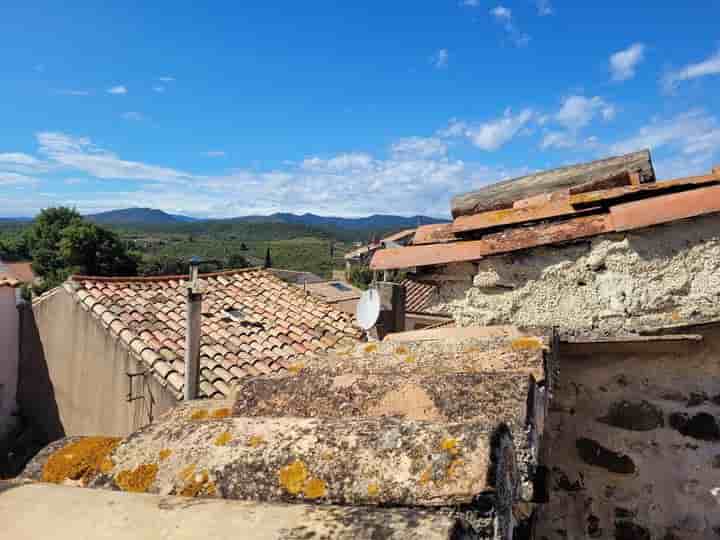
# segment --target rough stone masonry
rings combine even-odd
[[[682,322],[697,322],[720,317],[720,215],[711,215],[684,222],[628,233],[607,235],[569,245],[558,245],[485,258],[474,264],[462,263],[434,269],[426,277],[439,282],[441,301],[432,308],[439,312],[450,312],[461,326],[478,325],[515,324],[522,327],[559,326],[565,335],[592,334],[616,335],[635,332],[638,328],[665,326]]]

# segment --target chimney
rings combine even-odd
[[[185,401],[197,399],[198,395],[199,385],[201,329],[201,317],[202,295],[198,278],[198,273],[200,262],[199,258],[193,257],[190,261],[189,280],[186,293],[186,330],[185,353],[185,374],[184,397]]]
[[[378,322],[378,328],[379,338],[383,339],[386,334],[405,331],[405,288],[400,284],[384,281],[375,283],[380,297],[380,314]]]

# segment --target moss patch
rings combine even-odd
[[[142,464],[132,470],[124,470],[118,473],[115,479],[115,483],[124,491],[142,493],[147,491],[155,480],[158,470],[157,464]]]
[[[42,475],[42,480],[46,482],[61,483],[66,480],[81,480],[86,483],[96,476],[100,472],[106,472],[114,466],[108,457],[120,441],[120,438],[102,437],[87,437],[70,444],[51,454],[43,468]]]

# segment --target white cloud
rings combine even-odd
[[[716,75],[720,74],[720,49],[702,62],[690,64],[676,71],[671,72],[666,75],[663,82],[666,90],[671,90],[680,82],[711,75]]]
[[[11,152],[13,153],[0,153],[0,169],[13,172],[27,174],[34,174],[46,172],[52,168],[51,165],[44,161],[38,159],[33,156],[23,153]]]
[[[476,7],[479,5],[479,0],[464,0],[462,4],[463,5],[465,6]]]
[[[118,85],[107,89],[107,92],[111,94],[118,95],[123,95],[128,93],[128,91],[126,87],[122,85]]]
[[[644,59],[645,46],[641,43],[634,43],[626,49],[616,52],[610,56],[610,69],[613,81],[622,81],[634,78],[637,65]]]
[[[145,164],[140,162],[122,160],[112,153],[96,147],[88,137],[76,137],[58,132],[41,132],[36,134],[41,153],[47,157],[49,161],[57,165],[79,171],[98,178],[106,179],[143,180],[169,183],[186,182],[193,178],[190,174],[170,168]]]
[[[448,49],[440,49],[430,57],[430,61],[436,69],[441,69],[446,68],[448,64]]]
[[[571,148],[577,145],[577,138],[572,132],[549,131],[544,134],[540,144],[541,149],[546,149],[553,148],[564,149]]]
[[[669,119],[656,119],[648,125],[641,128],[636,135],[617,142],[611,146],[612,153],[626,153],[644,148],[659,149],[663,148],[678,151],[687,158],[693,156],[702,161],[708,161],[720,151],[720,130],[717,119],[701,110],[692,110]]]
[[[598,113],[605,120],[612,120],[616,114],[616,110],[614,106],[609,104],[600,97],[596,96],[589,98],[579,95],[572,95],[565,98],[562,103],[561,108],[555,116],[556,121],[568,129],[575,130],[582,128],[589,124]]]
[[[530,40],[530,36],[520,31],[517,27],[514,21],[511,9],[501,5],[499,5],[490,10],[490,14],[494,17],[496,21],[502,25],[508,37],[516,46],[521,47],[527,45]]]
[[[163,77],[158,77],[158,81],[159,80],[163,82],[174,82],[176,79],[174,77],[168,76],[161,76]]]
[[[60,95],[79,96],[87,96],[91,95],[91,92],[87,90],[69,89],[61,89],[53,92]]]
[[[539,17],[540,16],[546,16],[553,15],[554,11],[552,6],[550,0],[537,0],[536,4]]]
[[[207,156],[210,157],[223,157],[226,155],[224,151],[219,151],[215,150],[217,151],[208,151],[203,154]]]
[[[447,153],[447,144],[438,138],[409,137],[399,140],[391,146],[391,153],[395,159],[424,159],[436,157],[444,157]]]
[[[29,176],[17,173],[11,172],[6,172],[0,171],[0,185],[22,185],[33,184],[37,183],[37,179]]]
[[[160,85],[156,85],[152,87],[153,91],[154,91],[157,93],[164,93],[165,91],[165,86]]]
[[[455,119],[451,120],[447,128],[440,130],[437,134],[443,137],[451,137],[464,136],[475,146],[487,151],[496,150],[508,142],[518,134],[523,135],[529,134],[526,128],[535,115],[531,108],[522,109],[518,114],[513,115],[511,109],[507,108],[502,117],[486,122],[473,125]]]

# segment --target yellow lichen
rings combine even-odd
[[[304,369],[304,364],[301,362],[298,362],[291,364],[287,367],[288,371],[294,374],[298,374],[300,372]]]
[[[424,470],[420,477],[419,482],[421,485],[425,485],[430,482],[432,472],[430,467],[428,467],[428,468]]]
[[[367,492],[369,496],[374,497],[378,495],[380,490],[379,491],[379,487],[376,483],[372,483],[368,485]]]
[[[112,460],[108,458],[103,459],[103,460],[100,465],[100,472],[106,474],[111,472],[114,466],[114,464]]]
[[[452,460],[447,469],[447,477],[448,479],[452,478],[457,475],[462,464],[462,459],[456,458]]]
[[[278,473],[280,484],[290,493],[294,495],[299,494],[303,489],[307,476],[307,470],[304,463],[298,460],[296,460],[286,466],[281,468]]]
[[[199,409],[195,411],[194,411],[191,416],[190,418],[193,420],[203,420],[207,419],[208,415],[208,411],[204,409]]]
[[[376,344],[368,344],[364,346],[364,352],[367,353],[372,353],[376,352],[378,348]]]
[[[416,357],[412,355],[408,355],[404,357],[404,362],[409,363],[415,363],[416,361]]]
[[[155,480],[158,470],[157,464],[142,464],[132,470],[124,470],[118,473],[115,478],[115,482],[123,491],[143,493],[147,491]]]
[[[310,499],[314,499],[319,498],[325,496],[326,492],[326,485],[324,481],[320,479],[316,478],[310,478],[305,484],[303,490],[305,497]]]
[[[249,438],[248,442],[248,446],[253,447],[251,448],[256,448],[261,445],[265,444],[266,441],[262,437],[257,435],[254,435]]]
[[[672,321],[679,321],[681,318],[681,316],[679,312],[677,311],[673,311],[670,316]]]
[[[226,431],[222,433],[214,440],[214,444],[217,446],[224,446],[233,439],[229,432]]]
[[[459,451],[457,445],[458,447],[458,441],[454,438],[447,438],[442,441],[441,445],[442,449],[452,455],[457,455]]]
[[[209,474],[208,470],[204,470],[199,473],[190,476],[187,480],[185,485],[182,489],[179,494],[183,496],[194,497],[201,495],[210,495],[215,493],[215,484],[209,480]]]
[[[395,354],[400,355],[407,355],[409,352],[408,348],[404,346],[400,345],[402,346],[398,346],[395,350]]]
[[[66,480],[81,480],[86,483],[100,472],[106,472],[108,457],[120,441],[120,438],[100,437],[87,437],[67,445],[50,455],[43,468],[42,475],[42,480],[46,482],[60,483]]]
[[[168,449],[161,449],[159,452],[159,457],[160,461],[164,461],[165,460],[172,454],[172,450]]]
[[[187,481],[189,480],[194,473],[196,468],[195,464],[190,464],[181,470],[178,475],[182,480]]]
[[[229,417],[231,414],[231,410],[228,408],[220,408],[215,410],[211,413],[211,417],[216,419]]]
[[[537,350],[542,348],[543,344],[542,340],[536,337],[527,336],[529,337],[522,337],[512,340],[511,344],[511,348],[516,351],[523,350]]]

